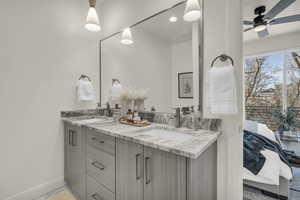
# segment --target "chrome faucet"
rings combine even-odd
[[[175,116],[175,126],[176,128],[180,128],[181,126],[181,113],[180,112],[181,108],[179,107],[174,109],[176,110],[176,112],[174,118]]]
[[[106,105],[105,114],[106,117],[112,117],[112,108],[111,110],[110,105],[107,101]]]

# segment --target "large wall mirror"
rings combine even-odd
[[[124,44],[121,42],[123,31],[114,34],[100,41],[100,48],[101,94],[100,98],[102,105],[109,101],[110,89],[112,85],[112,80],[118,79],[123,86],[128,87],[140,88],[147,92],[147,98],[144,105],[145,109],[149,110],[153,107],[159,112],[174,112],[172,108],[181,107],[193,107],[201,105],[201,85],[202,81],[201,70],[201,54],[199,54],[201,37],[201,21],[191,23],[183,20],[185,4],[181,3],[176,5],[171,8],[150,17],[134,25],[130,29],[130,33],[125,33],[125,37],[132,39],[133,44]]]

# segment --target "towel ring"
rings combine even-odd
[[[90,81],[91,81],[90,77],[86,75],[82,74],[79,78],[79,80],[81,80],[86,78]]]
[[[212,61],[211,65],[211,69],[212,68],[217,60],[220,59],[220,61],[224,62],[228,60],[228,58],[231,62],[231,63],[233,67],[234,63],[233,59],[229,56],[225,54],[222,54],[218,56]]]

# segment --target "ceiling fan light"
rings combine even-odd
[[[254,30],[257,32],[259,32],[264,30],[268,27],[264,24],[256,26],[255,26]]]
[[[193,22],[199,20],[201,17],[201,10],[198,0],[188,0],[186,4],[185,10],[184,14],[183,19],[188,22]]]
[[[101,29],[98,16],[96,9],[94,7],[90,7],[88,13],[86,20],[85,28],[90,31],[93,32],[97,32],[101,30]]]
[[[134,43],[133,40],[133,39],[132,35],[131,30],[130,28],[127,28],[123,30],[122,34],[121,43],[126,45],[130,45]]]

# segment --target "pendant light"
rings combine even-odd
[[[186,4],[184,16],[183,17],[185,21],[192,22],[199,20],[201,16],[201,11],[200,6],[198,0],[188,0]]]
[[[96,0],[89,0],[89,4],[90,6],[86,20],[85,28],[90,31],[93,32],[97,32],[101,30],[101,29],[97,12],[95,8],[96,2]]]
[[[131,34],[131,29],[129,28],[125,28],[122,33],[121,43],[126,45],[130,45],[134,43],[133,41],[132,32]]]

